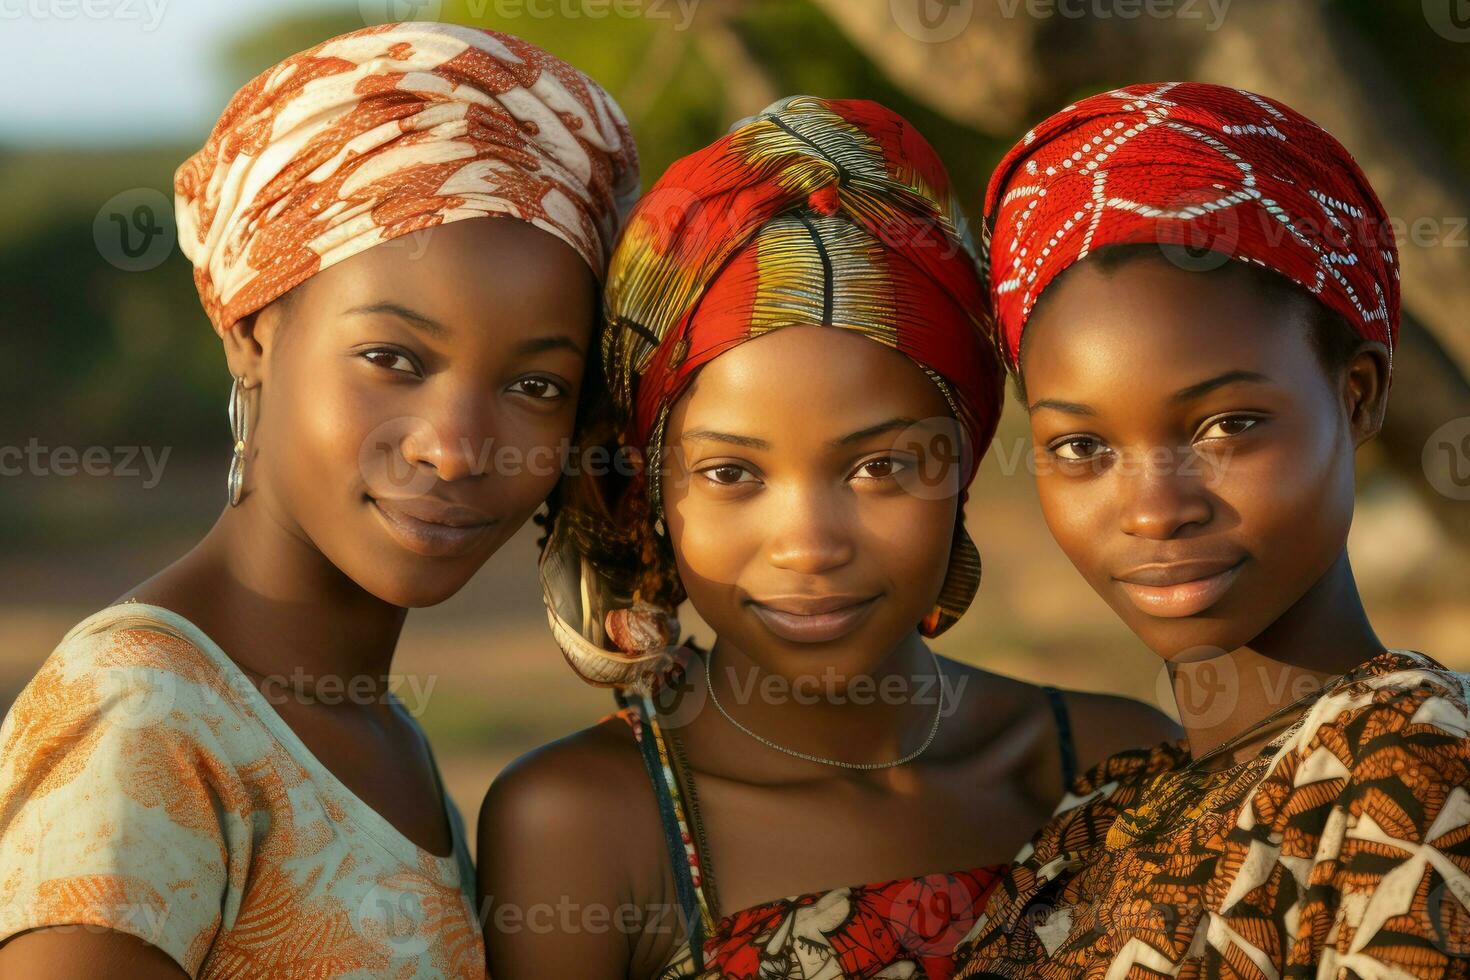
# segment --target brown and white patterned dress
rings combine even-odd
[[[1390,650],[1366,662],[1329,689],[1302,718],[1253,758],[1227,771],[1192,800],[1185,820],[1150,834],[1145,824],[1190,755],[1183,741],[1117,754],[1079,777],[1055,814],[1022,851],[959,950],[960,977],[1093,978],[1364,978],[1470,978],[1470,680],[1417,653]]]

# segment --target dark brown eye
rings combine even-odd
[[[747,473],[743,468],[732,464],[727,464],[714,467],[704,471],[704,475],[714,483],[728,486],[742,482],[741,477]]]
[[[904,464],[900,461],[891,457],[884,457],[863,462],[857,469],[862,478],[878,480],[889,479],[904,468]]]
[[[560,386],[549,379],[536,377],[522,379],[512,384],[512,390],[517,390],[534,398],[541,399],[549,399],[561,396],[563,392]]]
[[[1241,434],[1256,426],[1262,420],[1258,418],[1246,416],[1232,416],[1218,419],[1204,427],[1197,438],[1202,440],[1206,439],[1225,438]]]
[[[1069,438],[1052,446],[1052,452],[1061,458],[1076,461],[1090,459],[1100,451],[1103,443],[1092,437],[1079,436]]]
[[[374,365],[407,374],[417,374],[417,370],[410,359],[395,350],[379,348],[365,352],[361,355]]]

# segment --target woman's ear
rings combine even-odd
[[[1344,378],[1343,395],[1355,446],[1359,446],[1375,437],[1381,429],[1386,411],[1390,372],[1390,357],[1385,344],[1374,341],[1363,343],[1353,355],[1347,366]]]
[[[233,377],[246,379],[247,387],[260,383],[261,367],[264,360],[264,350],[257,338],[255,328],[259,313],[251,313],[237,322],[222,335],[228,367]]]
[[[263,308],[240,319],[223,337],[226,359],[232,376],[247,378],[247,387],[255,386],[261,382],[266,371],[270,349],[277,339],[283,318],[286,297],[282,297]]]

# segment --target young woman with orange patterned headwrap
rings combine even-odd
[[[331,39],[264,72],[234,95],[204,147],[176,173],[179,238],[235,381],[229,407],[236,440],[223,515],[189,554],[72,629],[20,696],[0,732],[0,877],[5,891],[0,974],[55,977],[483,977],[484,967],[465,833],[418,723],[387,684],[406,611],[454,594],[542,503],[558,477],[557,467],[487,468],[503,448],[553,454],[571,436],[605,262],[623,210],[637,190],[636,154],[620,110],[593,80],[538,48],[502,33],[415,22],[375,27]]]

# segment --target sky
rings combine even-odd
[[[228,37],[283,12],[358,6],[354,0],[19,0],[0,0],[0,145],[85,145],[202,139],[230,95],[211,61]]]

